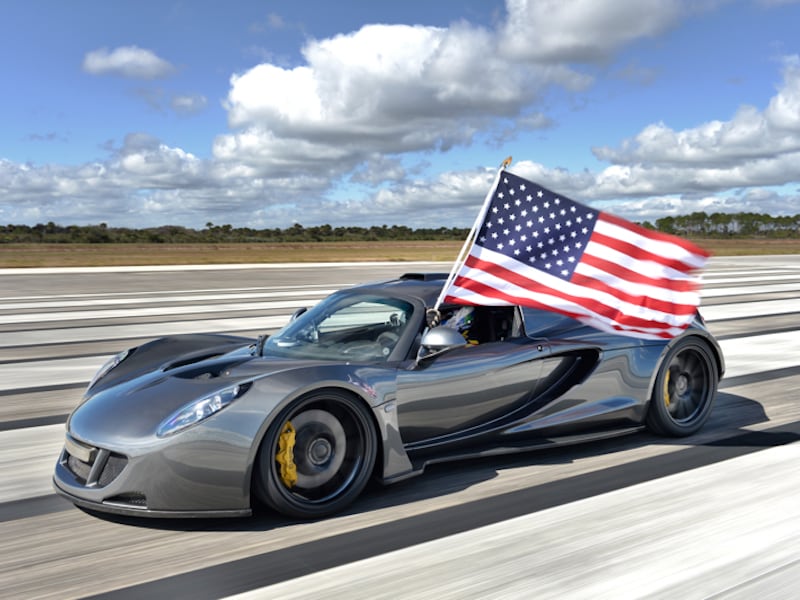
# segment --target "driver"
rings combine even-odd
[[[441,324],[442,326],[457,330],[470,344],[478,345],[478,341],[470,338],[470,330],[473,326],[475,309],[471,306],[463,306],[458,309]]]

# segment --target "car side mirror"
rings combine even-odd
[[[454,348],[463,347],[467,345],[465,338],[456,330],[448,327],[440,326],[429,329],[424,335],[420,343],[420,349],[419,358],[425,358]]]

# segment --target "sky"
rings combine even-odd
[[[513,156],[510,171],[576,200],[638,222],[695,212],[753,212],[795,216],[800,208],[800,0],[410,0],[387,2],[371,0],[228,0],[139,0],[135,2],[35,0],[3,3],[0,25],[0,224],[106,225],[141,228],[172,224],[201,229],[209,223],[261,229],[319,225],[348,226],[470,227],[503,159]]]

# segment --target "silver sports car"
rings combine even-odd
[[[512,452],[611,437],[647,428],[664,436],[687,436],[699,430],[709,416],[724,366],[721,350],[699,316],[681,336],[660,342],[606,334],[563,316],[523,307],[444,306],[432,327],[425,313],[434,304],[446,277],[441,274],[408,274],[398,279],[336,292],[310,310],[300,309],[280,332],[256,339],[224,335],[189,335],[161,338],[120,353],[100,369],[67,422],[66,443],[55,467],[54,489],[80,507],[121,514],[166,517],[247,515],[259,503],[292,517],[317,518],[342,510],[357,497],[371,477],[387,484],[422,473],[427,464],[481,455]]]

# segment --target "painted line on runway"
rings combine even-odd
[[[166,265],[132,266],[80,267],[56,267],[0,268],[0,275],[30,275],[116,273],[151,272],[213,271],[250,270],[269,270],[337,268],[346,267],[383,267],[416,266],[430,266],[443,264],[452,265],[450,262],[446,263],[427,261],[384,261],[380,262],[363,261],[357,262],[269,263],[218,264],[202,265]]]

